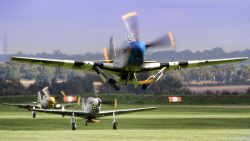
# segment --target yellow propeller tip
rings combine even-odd
[[[109,63],[108,53],[107,52],[107,48],[105,48],[103,49],[104,53],[104,57],[106,61],[106,63]]]
[[[138,15],[137,14],[136,12],[132,12],[127,14],[123,16],[122,15],[122,19],[124,19],[134,16]]]
[[[115,97],[114,102],[114,108],[117,108],[117,99]]]
[[[168,32],[169,37],[170,39],[171,47],[174,48],[175,46],[175,44],[173,36],[171,32]]]
[[[93,122],[100,122],[100,120],[92,119],[90,120]]]

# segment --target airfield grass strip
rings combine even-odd
[[[106,104],[113,104],[114,102],[114,98],[116,98],[117,99],[119,104],[136,104],[143,105],[147,104],[168,105],[250,105],[250,95],[197,95],[181,95],[182,99],[182,102],[176,103],[170,103],[168,100],[169,95],[149,95],[127,94],[100,94],[99,96],[105,105]],[[14,96],[0,96],[0,103],[20,103],[35,102],[37,99],[37,95],[16,95]],[[89,96],[95,97],[95,94],[94,94],[88,93],[90,94],[83,94],[79,96],[86,98],[91,97]],[[62,102],[62,99],[57,99],[57,102],[60,103]],[[174,95],[177,96],[179,95]]]

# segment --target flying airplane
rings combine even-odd
[[[27,109],[31,108],[36,109],[36,108],[43,109],[48,109],[53,108],[58,109],[70,106],[73,104],[56,104],[56,100],[55,97],[52,97],[49,92],[48,89],[48,87],[45,87],[42,91],[44,94],[43,98],[41,98],[41,94],[39,90],[38,95],[38,97],[37,102],[33,102],[33,104],[16,104],[6,103],[2,103],[5,105],[14,106],[18,106],[19,108],[23,108]],[[33,118],[35,118],[37,113],[33,112],[32,113]]]
[[[118,122],[116,118],[117,113],[118,114],[122,114],[127,113],[136,112],[144,110],[148,110],[157,109],[157,107],[149,107],[145,108],[129,109],[115,110],[105,111],[101,111],[101,104],[102,102],[100,98],[96,98],[90,97],[87,100],[86,105],[83,97],[82,100],[82,111],[70,110],[61,109],[63,110],[44,109],[34,109],[30,108],[29,110],[39,112],[44,112],[49,113],[62,115],[64,117],[65,115],[70,116],[71,116],[71,120],[72,130],[76,130],[76,126],[75,117],[79,117],[84,119],[85,121],[85,126],[87,126],[87,123],[90,122],[98,122],[97,118],[100,117],[109,116],[113,116],[113,121],[112,123],[113,129],[117,129]]]
[[[169,62],[161,63],[154,61],[145,61],[146,51],[153,48],[160,47],[174,47],[175,45],[174,39],[172,33],[170,32],[166,35],[154,41],[147,44],[139,40],[139,32],[137,20],[137,12],[133,12],[122,16],[127,29],[131,36],[126,39],[118,49],[115,48],[114,41],[113,37],[110,38],[109,56],[105,47],[104,50],[104,54],[105,60],[89,61],[62,60],[54,59],[37,58],[21,57],[12,57],[10,61],[14,61],[26,63],[32,63],[34,64],[52,66],[62,68],[76,69],[79,70],[96,72],[101,78],[104,82],[109,84],[112,88],[116,90],[120,90],[120,84],[128,85],[129,83],[133,83],[136,88],[140,83],[143,89],[147,89],[153,84],[157,82],[163,75],[166,71],[171,70],[177,70],[187,68],[195,67],[199,67],[229,63],[239,62],[243,61],[248,60],[248,57],[231,58],[221,59],[202,60],[198,60],[178,62]],[[155,74],[142,81],[138,81],[136,75],[142,73],[150,73],[155,72]],[[114,76],[107,75],[109,74]]]

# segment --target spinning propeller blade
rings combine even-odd
[[[160,38],[159,39],[147,44],[146,45],[147,50],[149,48],[150,48],[158,46],[163,46],[170,47],[174,48],[175,46],[175,44],[173,36],[171,32],[168,32],[168,34]]]
[[[64,92],[65,91],[60,90],[62,91],[60,91],[63,96],[66,96]]]
[[[103,52],[104,50],[104,57],[106,61],[106,63],[109,63],[108,53],[107,52],[107,48],[104,48]]]
[[[137,20],[137,13],[135,12],[131,12],[133,13],[129,13],[123,16],[122,15],[122,19],[123,19],[127,29],[132,37],[135,41],[139,41],[139,30]]]
[[[47,97],[50,97],[50,93],[48,89],[48,87],[46,87],[42,90]]]
[[[114,108],[117,108],[117,99],[115,97],[114,102]]]
[[[80,106],[81,102],[81,96],[79,96],[78,99],[78,106]]]

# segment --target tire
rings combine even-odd
[[[108,80],[109,85],[115,90],[118,91],[120,90],[120,86],[119,83],[118,83],[113,79],[112,78]]]
[[[34,119],[36,117],[36,113],[34,111],[32,115]]]
[[[74,121],[72,124],[72,130],[75,130],[76,128],[76,123]]]
[[[116,130],[117,129],[117,125],[116,122],[113,122],[113,129]]]

